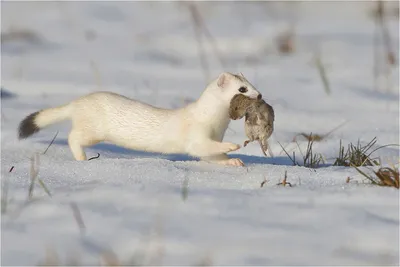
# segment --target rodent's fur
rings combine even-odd
[[[224,72],[207,86],[198,100],[180,109],[162,109],[110,92],[97,92],[83,96],[65,105],[53,108],[46,109],[33,113],[25,118],[19,125],[19,139],[26,138],[51,124],[68,119],[72,121],[72,128],[69,134],[68,143],[75,160],[86,160],[86,155],[83,148],[104,141],[127,148],[144,151],[171,154],[187,154],[200,158],[205,161],[228,165],[243,166],[243,162],[239,159],[229,158],[226,153],[240,149],[240,145],[222,141],[230,120],[228,113],[231,99],[237,94],[240,87],[244,87],[248,89],[245,95],[251,98],[260,98],[261,94],[242,76]]]
[[[263,153],[266,157],[266,151],[268,150],[272,156],[270,149],[269,151],[268,139],[271,135],[274,129],[274,121],[275,117],[273,108],[267,103],[262,99],[252,99],[241,94],[237,94],[232,98],[229,113],[230,118],[234,120],[240,119],[245,115],[245,130],[246,134],[249,139],[244,142],[244,147],[250,142],[257,140],[261,147]]]

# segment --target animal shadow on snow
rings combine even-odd
[[[102,152],[110,156],[114,156],[123,155],[124,157],[128,155],[134,158],[148,158],[153,157],[170,160],[171,161],[198,161],[198,159],[187,155],[181,154],[169,154],[169,155],[157,153],[139,151],[135,150],[128,149],[118,146],[112,144],[104,143],[100,143],[90,147],[87,147],[85,150],[88,158],[95,155],[90,154],[100,153],[100,157],[102,156]],[[239,158],[246,164],[262,164],[285,165],[292,165],[292,162],[286,157],[273,157],[275,158],[261,156],[238,154],[229,154],[230,157]],[[68,146],[68,142],[67,139],[58,139],[53,142],[53,145],[57,145]],[[38,141],[44,144],[48,144],[48,140]]]

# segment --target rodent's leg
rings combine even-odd
[[[238,150],[241,146],[236,144],[227,142],[218,142],[210,139],[206,139],[206,140],[199,141],[191,143],[188,147],[188,154],[194,156],[201,157],[205,157],[223,154],[234,151]]]
[[[268,143],[265,147],[263,144],[261,140],[259,138],[258,141],[260,145],[262,151],[265,157],[266,155],[267,157],[266,151],[268,148]]]
[[[238,166],[244,166],[244,164],[242,160],[238,158],[230,158],[225,154],[220,154],[222,155],[218,155],[209,157],[204,157],[200,159],[207,162],[214,163],[223,165]]]
[[[246,140],[244,143],[244,147],[246,147],[248,143],[253,142],[250,140]]]

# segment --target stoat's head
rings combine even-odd
[[[226,72],[220,74],[216,82],[217,90],[220,90],[222,98],[228,102],[226,103],[230,103],[231,99],[237,94],[241,94],[248,97],[252,99],[261,99],[262,97],[261,93],[257,91],[253,85],[241,74],[234,74]]]

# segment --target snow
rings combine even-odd
[[[389,87],[373,89],[373,24],[369,12],[373,2],[300,2],[291,10],[289,2],[246,2],[197,3],[209,29],[216,39],[226,66],[221,67],[210,45],[206,45],[212,79],[222,71],[243,72],[275,109],[275,131],[270,142],[275,158],[264,157],[257,143],[253,143],[232,154],[245,162],[246,168],[211,165],[183,155],[161,155],[129,150],[107,144],[100,144],[86,149],[89,158],[100,154],[100,158],[85,162],[74,161],[67,145],[69,122],[55,125],[26,140],[17,140],[16,130],[19,122],[31,112],[65,103],[81,95],[98,90],[110,90],[163,108],[176,108],[199,97],[208,80],[204,77],[198,57],[197,45],[187,8],[177,2],[2,2],[2,33],[14,30],[26,30],[37,34],[38,38],[2,43],[1,87],[15,96],[1,100],[1,180],[9,185],[9,204],[1,225],[1,265],[34,265],[45,259],[48,247],[56,252],[64,265],[72,257],[86,265],[100,264],[104,251],[113,250],[121,262],[159,265],[192,265],[207,261],[214,265],[399,265],[399,193],[397,189],[371,186],[354,168],[331,166],[339,150],[339,142],[367,143],[376,136],[378,140],[376,145],[399,144],[399,83],[398,66],[392,70]],[[293,165],[281,150],[279,143],[296,152],[296,159],[301,161],[301,154],[292,139],[298,132],[326,133],[343,122],[347,122],[321,142],[314,143],[314,151],[328,159],[324,166],[316,169]],[[296,20],[296,53],[286,56],[278,55],[273,39],[287,27],[290,17]],[[34,190],[34,202],[23,207],[28,195],[31,156],[40,152],[39,176],[51,192],[52,198],[37,184]],[[315,51],[320,51],[331,86],[331,95],[326,95],[312,59]],[[242,121],[232,121],[224,139],[241,145],[246,139]],[[399,147],[390,146],[373,153],[386,165],[399,164]],[[398,21],[391,19],[388,23],[394,47],[398,47]],[[80,229],[70,205],[76,202],[86,229]],[[285,171],[292,186],[280,187]],[[57,131],[59,135],[46,154],[42,154]],[[298,137],[299,145],[304,153],[308,142]]]

